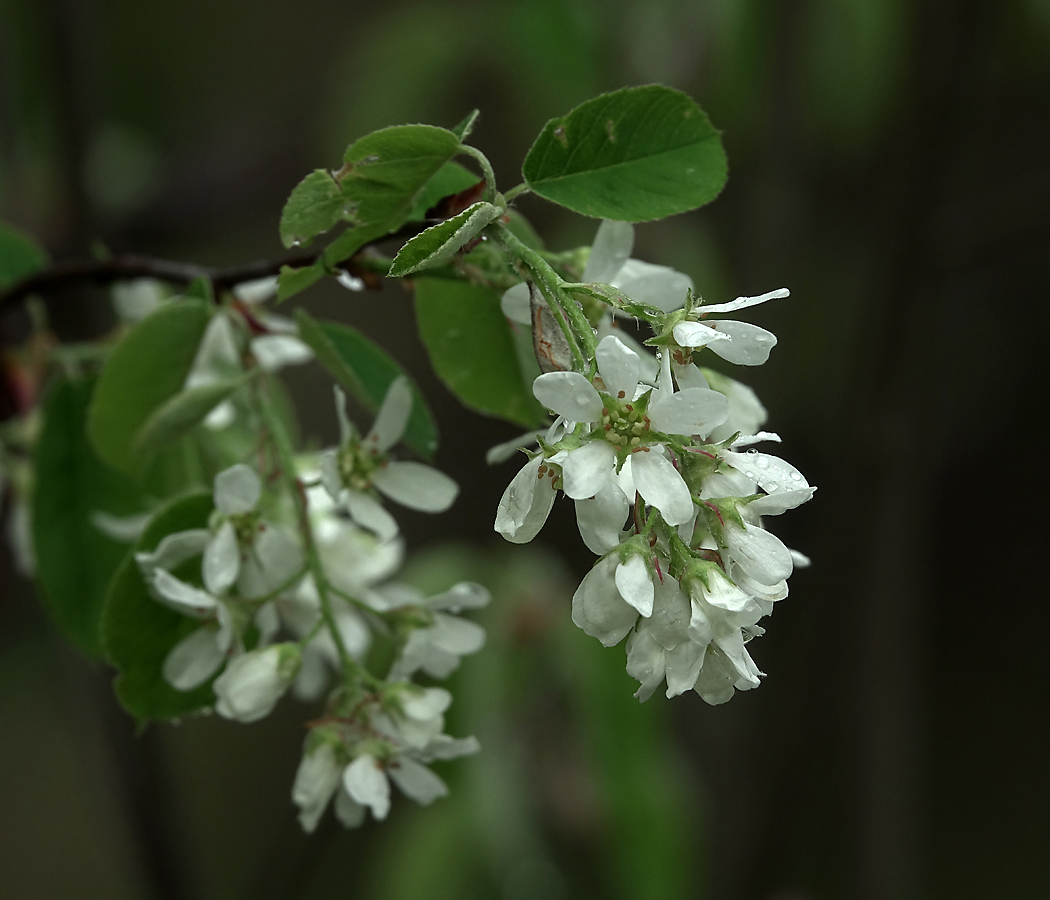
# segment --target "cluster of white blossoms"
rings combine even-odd
[[[317,700],[328,690],[324,716],[312,722],[292,794],[304,828],[310,832],[334,795],[337,818],[350,827],[362,823],[367,809],[380,820],[390,808],[390,781],[421,804],[445,795],[445,784],[426,764],[475,752],[478,742],[444,735],[444,713],[453,698],[444,688],[423,688],[410,681],[419,671],[438,679],[448,677],[463,657],[482,648],[484,629],[458,614],[488,604],[489,593],[478,584],[462,582],[440,595],[427,597],[408,585],[389,580],[403,560],[403,545],[396,522],[380,501],[381,495],[418,510],[438,512],[448,509],[459,491],[454,481],[426,464],[389,459],[388,451],[402,439],[414,400],[406,378],[392,382],[369,433],[361,438],[344,411],[345,398],[336,390],[341,443],[318,458],[302,460],[294,478],[305,499],[305,518],[251,466],[238,463],[214,478],[214,509],[207,527],[168,534],[153,551],[135,555],[154,599],[200,624],[170,650],[162,666],[164,679],[178,690],[190,691],[212,680],[219,716],[250,723],[268,715],[287,691],[304,700]],[[395,650],[382,678],[369,671],[369,652],[378,634]]]
[[[696,365],[693,354],[705,349],[736,365],[764,364],[777,340],[770,332],[747,322],[717,317],[788,295],[787,289],[708,306],[696,302],[686,275],[629,259],[634,231],[628,223],[603,221],[583,274],[583,281],[609,284],[617,291],[585,291],[583,283],[565,288],[578,295],[610,297],[610,307],[588,311],[595,328],[583,370],[546,371],[534,380],[533,393],[557,418],[503,494],[494,528],[511,542],[530,542],[544,525],[559,490],[574,501],[580,534],[586,546],[600,558],[573,595],[573,622],[609,647],[627,638],[627,671],[641,683],[636,696],[644,701],[665,682],[668,698],[692,689],[711,704],[726,702],[736,691],[757,687],[761,673],[744,645],[764,630],[758,623],[788,591],[787,580],[795,566],[809,562],[765,529],[764,520],[808,501],[815,490],[795,468],[778,457],[754,450],[751,445],[780,438],[760,430],[766,412],[748,387]],[[625,312],[652,325],[656,357],[613,325],[613,315]],[[513,322],[526,323],[529,292],[518,286],[504,296],[503,310]]]

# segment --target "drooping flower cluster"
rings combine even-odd
[[[698,304],[684,275],[628,259],[634,236],[630,224],[606,221],[601,225],[584,272],[584,282],[604,276],[615,291],[584,293],[593,308],[594,295],[609,297],[609,304],[588,317],[596,323],[583,371],[547,371],[534,379],[533,395],[558,418],[502,495],[494,528],[513,543],[531,541],[544,525],[559,490],[574,501],[579,532],[586,546],[600,558],[573,596],[573,621],[608,647],[627,637],[627,671],[641,683],[636,696],[644,700],[665,682],[668,697],[693,689],[712,705],[727,701],[736,691],[757,687],[761,673],[744,645],[765,630],[758,623],[788,591],[787,580],[794,566],[808,562],[765,529],[763,517],[777,515],[808,501],[815,491],[791,464],[750,447],[759,441],[780,441],[775,434],[758,431],[767,416],[751,389],[734,380],[697,366],[694,355],[706,349],[734,365],[764,364],[777,338],[757,325],[715,317],[789,295],[786,289],[715,305]],[[644,319],[652,328],[656,357],[614,326],[614,314]],[[520,302],[530,296],[519,287],[509,290],[502,307],[512,321],[529,322]]]
[[[378,820],[385,817],[390,804],[390,780],[416,801],[426,804],[447,792],[443,782],[426,765],[477,751],[474,738],[457,740],[445,735],[443,714],[453,699],[446,690],[412,684],[417,672],[443,679],[485,642],[484,630],[458,613],[486,605],[490,594],[480,585],[464,582],[432,598],[390,579],[402,561],[403,547],[396,522],[376,498],[378,492],[411,507],[434,512],[448,508],[459,490],[453,480],[425,464],[391,460],[388,451],[402,439],[413,401],[406,379],[392,381],[370,432],[361,439],[346,415],[343,395],[336,391],[342,442],[317,458],[302,460],[293,477],[305,503],[306,523],[251,465],[237,464],[219,473],[214,482],[214,510],[207,527],[168,534],[153,550],[135,557],[154,599],[200,624],[169,651],[162,668],[165,680],[178,690],[190,691],[212,680],[216,711],[223,717],[249,723],[267,716],[288,690],[303,700],[316,700],[329,690],[325,715],[312,723],[293,793],[304,829],[311,831],[334,795],[336,814],[347,825],[361,824],[368,808]],[[384,677],[377,677],[366,665],[376,631],[393,640],[395,652]]]

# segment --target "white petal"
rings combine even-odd
[[[713,428],[725,422],[729,411],[728,402],[722,394],[712,390],[692,388],[679,391],[669,396],[662,392],[654,392],[648,413],[652,426],[663,433],[688,435],[709,433]]]
[[[257,721],[268,715],[285,692],[298,670],[298,650],[292,651],[286,646],[277,645],[254,651],[235,657],[213,685],[217,697],[216,710],[222,717],[245,723]],[[286,652],[290,657],[293,652],[296,660],[293,666],[284,666],[284,658]]]
[[[706,602],[715,607],[732,612],[741,612],[751,603],[751,596],[723,575],[713,569],[709,569],[706,584],[703,591]]]
[[[516,323],[527,326],[531,326],[530,290],[527,282],[522,282],[506,290],[501,298],[500,307],[505,317]]]
[[[606,646],[613,646],[625,637],[638,619],[638,612],[623,600],[615,584],[615,570],[619,562],[614,555],[600,560],[587,574],[574,594],[572,604],[572,618],[574,623],[590,636],[595,637]]]
[[[510,440],[492,447],[486,452],[486,464],[495,465],[503,462],[515,456],[518,449],[526,447],[531,447],[537,444],[537,438],[544,432],[541,430],[534,430],[522,434]]]
[[[471,654],[480,650],[485,642],[485,631],[481,626],[471,621],[439,612],[434,613],[434,625],[425,630],[429,641],[442,650],[461,656]]]
[[[792,549],[789,550],[792,559],[794,568],[808,568],[811,564],[811,559],[807,556],[799,551]]]
[[[143,513],[126,516],[116,516],[101,510],[95,510],[90,517],[90,522],[99,532],[116,541],[123,543],[130,543],[135,541],[142,533],[152,517],[152,513]],[[0,492],[4,489],[0,481]]]
[[[732,301],[721,304],[705,305],[700,308],[700,312],[705,314],[734,312],[738,310],[760,304],[772,299],[778,299],[790,296],[790,291],[784,287],[761,295],[750,297],[739,297]]]
[[[398,442],[402,437],[412,410],[413,399],[411,387],[406,377],[398,376],[390,385],[378,412],[371,431],[364,442],[379,452],[384,452]]]
[[[480,751],[480,744],[474,736],[454,740],[447,735],[441,734],[428,744],[418,755],[421,761],[426,762],[434,760],[449,760],[476,753]]]
[[[331,745],[323,744],[312,753],[304,754],[293,783],[292,794],[293,802],[300,808],[299,819],[302,828],[308,833],[312,833],[331,798],[339,784],[341,771],[334,758],[334,751]]]
[[[268,276],[241,283],[233,287],[232,292],[235,297],[243,302],[253,304],[262,302],[276,295],[278,279],[274,276]]]
[[[253,543],[248,549],[247,558],[242,563],[238,580],[238,588],[245,597],[253,599],[272,593],[293,578],[302,568],[304,563],[303,554],[296,540],[283,528],[267,525],[256,533]]]
[[[708,704],[719,705],[728,701],[734,694],[735,673],[723,654],[711,647],[703,659],[700,674],[694,689]]]
[[[693,287],[692,278],[669,267],[649,263],[630,258],[623,266],[611,284],[624,292],[633,300],[655,306],[665,312],[669,312],[682,306],[689,290]]]
[[[246,513],[254,509],[260,499],[262,487],[258,476],[252,468],[244,464],[237,464],[217,474],[214,483],[214,499],[216,507],[226,516]]]
[[[767,411],[751,388],[734,379],[705,368],[703,372],[713,388],[726,396],[729,403],[729,416],[726,422],[714,430],[709,437],[712,442],[724,440],[737,432],[744,434],[754,434],[768,418]]]
[[[596,440],[570,451],[562,451],[551,458],[551,462],[561,466],[563,475],[563,488],[566,495],[574,499],[585,499],[593,496],[608,483],[614,472],[616,452],[612,445],[603,440]]]
[[[201,553],[212,538],[208,529],[192,529],[166,535],[152,552],[140,552],[135,554],[135,559],[144,576],[149,577],[155,569],[173,570],[184,562]]]
[[[403,793],[420,804],[426,805],[448,794],[448,788],[440,778],[425,766],[406,756],[400,756],[388,769],[389,776]]]
[[[601,556],[618,546],[630,506],[629,502],[618,485],[608,481],[591,499],[575,500],[578,527],[585,545],[595,554]]]
[[[745,523],[743,529],[733,523],[727,523],[724,533],[728,548],[733,558],[748,575],[763,584],[773,585],[789,576],[793,567],[790,553],[782,542],[769,532],[761,528]]]
[[[525,543],[533,539],[545,523],[554,502],[555,494],[549,477],[539,474],[539,467],[545,461],[538,455],[523,466],[511,481],[500,500],[493,529],[513,543]]]
[[[340,447],[354,439],[356,431],[346,412],[347,399],[345,394],[337,384],[333,387],[336,411],[340,434]]]
[[[364,822],[366,814],[366,807],[351,798],[344,788],[337,793],[335,804],[335,815],[344,826],[348,828],[360,827]]]
[[[649,452],[637,452],[632,455],[632,473],[637,490],[647,502],[656,507],[669,525],[678,525],[690,519],[693,513],[693,504],[688,487],[680,474],[669,460],[655,448]]]
[[[390,787],[386,775],[372,755],[365,754],[356,758],[343,772],[343,784],[350,797],[358,803],[371,809],[373,816],[378,820],[384,819],[390,810]]]
[[[687,640],[679,644],[666,654],[666,671],[667,687],[666,696],[669,698],[677,696],[694,687],[698,679],[705,655],[706,645],[697,644]]]
[[[441,610],[457,613],[465,609],[479,609],[487,605],[491,599],[491,594],[484,586],[471,582],[460,582],[441,594],[431,597],[426,600],[427,607],[433,610]]]
[[[630,505],[635,502],[637,492],[633,476],[632,456],[628,456],[619,470],[614,477],[621,490],[628,499]]]
[[[710,349],[720,357],[734,364],[751,366],[760,365],[767,361],[770,352],[777,342],[775,335],[768,331],[750,323],[725,320],[716,322],[718,330],[730,336],[731,340],[710,343]]]
[[[780,443],[781,439],[779,435],[772,432],[761,431],[751,435],[742,435],[737,438],[731,446],[732,450],[748,447],[756,443],[770,441]]]
[[[800,489],[810,487],[804,477],[795,467],[778,457],[752,450],[742,454],[728,450],[722,452],[723,459],[749,479],[755,482],[769,493]]]
[[[388,497],[409,508],[434,513],[443,512],[451,506],[459,492],[459,488],[455,481],[442,472],[422,463],[410,461],[391,461],[375,473],[372,480],[373,485]]]
[[[165,605],[179,613],[197,618],[206,618],[211,616],[217,605],[216,599],[211,595],[178,579],[163,569],[157,569],[153,572],[150,582],[159,600]]]
[[[682,591],[676,579],[667,574],[665,566],[664,578],[654,581],[655,595],[653,609],[647,625],[649,631],[653,638],[665,648],[669,650],[688,640],[688,630],[691,614],[691,607],[688,599]]]
[[[398,534],[398,526],[396,520],[371,496],[362,492],[347,489],[345,495],[348,511],[356,523],[374,532],[381,540],[390,540]]]
[[[643,557],[634,554],[626,563],[621,563],[616,567],[614,579],[617,589],[624,600],[633,607],[644,617],[648,617],[652,614],[654,598],[654,587]]]
[[[258,646],[265,647],[272,643],[281,626],[279,613],[275,602],[270,601],[263,604],[255,614],[253,621],[259,633],[259,639]]]
[[[673,335],[676,342],[683,347],[699,348],[716,341],[730,340],[729,336],[715,329],[708,325],[697,322],[683,321],[676,325],[673,330]]]
[[[190,691],[203,684],[219,669],[225,658],[225,651],[216,643],[216,632],[208,628],[199,628],[175,645],[166,656],[162,669],[164,679],[177,690]]]
[[[450,692],[442,688],[426,688],[418,692],[406,690],[401,696],[401,706],[406,716],[419,720],[429,720],[441,715],[451,706],[452,698]]]
[[[343,483],[338,460],[338,453],[335,449],[323,452],[319,458],[320,472],[320,479],[325,490],[332,500],[338,502],[342,495]]]
[[[287,366],[307,363],[313,359],[313,352],[303,341],[291,335],[270,334],[257,337],[251,341],[251,352],[262,369],[269,372],[275,372]]]
[[[583,283],[598,283],[609,284],[620,271],[630,256],[634,241],[634,229],[631,223],[606,219],[601,222],[594,239],[582,277]]]
[[[763,496],[749,504],[747,509],[761,516],[781,514],[787,510],[796,508],[811,499],[816,490],[815,486],[794,490],[785,490]]]
[[[603,404],[599,394],[585,376],[576,372],[549,372],[536,377],[533,386],[533,393],[537,400],[547,408],[573,422],[593,422],[600,418]]]
[[[627,645],[627,659],[626,672],[641,683],[635,697],[644,702],[649,698],[664,678],[666,652],[650,635],[648,629],[643,626],[629,638]]]
[[[236,581],[240,567],[240,553],[233,523],[227,520],[209,542],[204,551],[202,565],[202,574],[205,585],[212,594],[222,593]]]
[[[760,682],[758,676],[760,672],[745,648],[741,632],[737,629],[723,636],[718,637],[715,642],[725,655],[735,671],[737,677],[735,683],[736,689],[745,689],[758,686]]]
[[[638,385],[641,361],[637,354],[623,343],[617,336],[609,335],[601,340],[596,349],[596,358],[599,372],[608,394],[633,401]]]
[[[675,375],[678,385],[681,390],[695,389],[710,389],[709,381],[695,364],[690,363],[684,366],[676,364],[674,366]]]

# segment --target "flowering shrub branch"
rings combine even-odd
[[[287,693],[316,705],[291,793],[304,829],[312,832],[328,805],[349,828],[389,814],[392,786],[424,805],[448,793],[431,764],[478,752],[477,740],[444,733],[452,694],[436,685],[485,644],[485,632],[469,615],[491,601],[484,586],[465,581],[431,597],[393,578],[405,556],[396,507],[437,514],[451,508],[460,490],[454,479],[428,464],[437,446],[437,427],[420,391],[387,353],[348,325],[317,320],[300,308],[291,319],[272,308],[329,276],[353,291],[380,277],[410,278],[421,334],[437,373],[467,406],[528,429],[488,455],[494,464],[525,453],[496,510],[494,529],[515,544],[534,539],[561,493],[572,499],[582,542],[598,557],[572,597],[571,621],[608,647],[626,640],[626,666],[643,701],[662,686],[669,697],[693,690],[712,704],[759,685],[761,673],[747,648],[804,558],[766,530],[766,520],[808,501],[815,491],[792,465],[751,445],[780,439],[761,429],[767,413],[750,388],[706,366],[711,356],[743,367],[764,364],[777,338],[757,325],[723,316],[789,296],[787,290],[705,304],[684,273],[632,258],[633,224],[693,209],[715,198],[726,177],[720,135],[690,98],[664,87],[648,86],[605,94],[548,123],[525,159],[522,184],[502,195],[485,154],[466,143],[476,112],[453,130],[413,124],[383,129],[350,144],[338,169],[316,169],[293,189],[280,219],[281,238],[294,252],[286,261],[222,270],[131,257],[51,266],[30,240],[11,231],[0,240],[7,304],[77,278],[111,283],[121,328],[99,347],[58,348],[42,320],[10,372],[20,389],[22,415],[0,433],[0,467],[12,484],[11,533],[59,628],[84,651],[114,666],[119,701],[140,722],[208,711],[245,724],[266,717]],[[297,449],[295,418],[278,376],[282,369],[314,361],[332,377],[340,442],[320,453]],[[510,201],[528,191],[600,221],[592,247],[550,252]],[[347,413],[348,395],[375,416],[364,433]],[[373,252],[381,240],[401,243],[392,259]]]

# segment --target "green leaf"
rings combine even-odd
[[[408,217],[417,196],[426,184],[455,154],[459,147],[459,138],[452,131],[427,125],[403,125],[382,129],[366,136],[349,146],[344,157],[345,164],[339,175],[344,196],[351,204],[351,217],[360,224],[370,224],[397,216]]]
[[[691,210],[715,199],[726,181],[727,164],[720,136],[700,107],[684,93],[659,85],[620,89],[583,103],[561,119],[550,119],[526,156],[523,166],[524,179],[534,193],[583,215],[636,222],[652,220]]]
[[[432,457],[438,446],[437,430],[433,417],[419,388],[395,360],[381,348],[355,329],[340,323],[319,321],[300,308],[296,312],[299,335],[312,349],[318,361],[325,366],[339,384],[373,412],[378,409],[391,383],[400,376],[408,377],[412,387],[414,402],[403,441],[427,459]]]
[[[280,234],[283,245],[287,248],[295,246],[309,246],[314,237],[331,229],[342,217],[344,201],[340,187],[331,174],[322,169],[318,169],[308,175],[293,189],[282,211],[280,222]]]
[[[209,683],[189,692],[178,691],[163,679],[162,666],[169,651],[180,641],[202,625],[199,621],[171,610],[151,596],[133,554],[129,554],[118,569],[106,598],[102,618],[102,645],[108,660],[118,671],[115,687],[118,698],[127,711],[140,721],[180,717],[210,705],[215,699]],[[136,553],[153,551],[165,535],[184,530],[206,527],[213,505],[211,493],[199,493],[175,500],[155,515],[134,548]],[[198,555],[172,573],[185,580],[200,584],[200,559]]]
[[[5,288],[33,274],[45,266],[48,260],[47,254],[31,237],[8,225],[0,222],[0,288]]]
[[[139,322],[112,351],[100,376],[88,414],[88,433],[100,457],[107,463],[128,474],[138,475],[145,461],[135,451],[134,441],[139,431],[155,410],[181,391],[210,317],[208,305],[198,300],[180,300],[164,305]]]
[[[415,304],[420,333],[436,372],[445,384],[470,408],[511,421],[526,427],[534,427],[546,420],[546,415],[522,375],[509,326],[499,307],[500,294],[488,288],[453,279],[420,278],[415,280]]]
[[[100,461],[84,430],[95,379],[76,380],[60,379],[51,384],[43,404],[43,426],[34,451],[35,482],[31,503],[32,538],[41,597],[50,615],[62,633],[85,652],[94,657],[101,656],[99,625],[106,592],[113,574],[128,552],[128,545],[114,540],[97,528],[91,518],[99,512],[122,518],[143,511],[144,501],[136,484]]]
[[[246,377],[195,387],[180,392],[155,409],[139,430],[133,442],[133,454],[148,460],[155,452],[170,445],[185,435],[198,424],[217,406],[245,383]]]
[[[457,162],[452,161],[445,164],[426,184],[416,200],[409,218],[412,221],[423,221],[427,210],[434,206],[445,197],[459,193],[476,184],[479,180],[478,176]]]
[[[508,221],[504,227],[531,249],[544,250],[544,242],[527,218],[523,214],[512,208],[507,211]]]
[[[470,136],[479,117],[480,113],[478,109],[473,109],[464,119],[450,130],[458,137],[461,142],[466,140]]]
[[[399,228],[403,222],[402,218],[396,217],[383,222],[349,228],[340,234],[324,251],[322,259],[323,265],[330,269],[350,258],[369,243],[376,241]]]
[[[503,214],[503,209],[489,202],[478,202],[452,217],[427,229],[404,244],[390,265],[389,277],[398,277],[442,264],[452,258],[460,249],[471,241],[488,225]]]
[[[325,268],[319,262],[309,266],[294,268],[286,265],[281,267],[278,276],[278,289],[277,302],[279,303],[305,290],[326,276]]]

